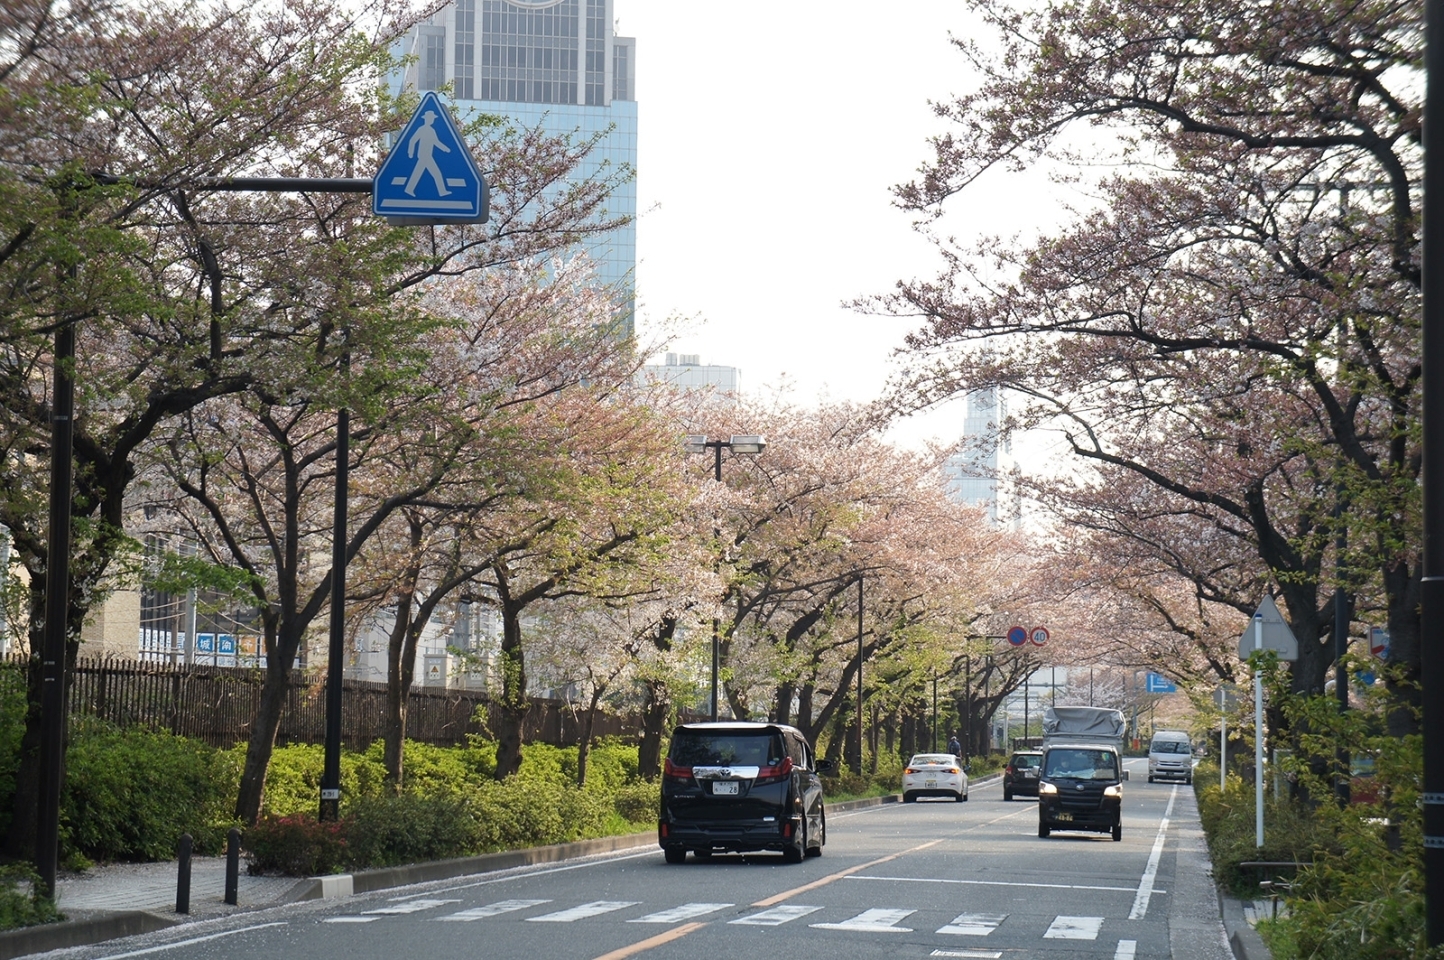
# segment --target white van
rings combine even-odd
[[[1151,740],[1148,759],[1150,784],[1157,779],[1182,779],[1184,783],[1191,783],[1193,764],[1191,739],[1188,733],[1181,731],[1160,730],[1156,732]]]

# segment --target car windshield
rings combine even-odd
[[[932,765],[952,765],[956,763],[956,759],[953,755],[945,754],[922,754],[918,755],[914,755],[909,762],[909,766]]]
[[[1116,767],[1114,754],[1109,751],[1080,748],[1061,748],[1050,751],[1047,755],[1047,763],[1044,775],[1050,778],[1089,779],[1116,779]]]
[[[780,738],[767,733],[733,732],[705,733],[681,730],[673,738],[670,754],[673,763],[683,767],[702,766],[774,766],[780,764],[784,755]]]
[[[1184,754],[1190,752],[1190,744],[1186,741],[1160,741],[1152,744],[1151,751],[1155,753],[1166,754]]]
[[[1016,768],[1033,768],[1038,767],[1041,763],[1041,756],[1035,755],[1018,755],[1013,758],[1013,766]]]

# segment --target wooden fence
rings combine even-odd
[[[71,718],[96,717],[123,727],[136,726],[168,732],[227,748],[248,738],[260,696],[262,677],[258,670],[109,659],[78,662],[68,705]],[[482,692],[448,689],[413,688],[409,697],[407,738],[438,745],[460,745],[470,733],[490,737],[493,706]],[[278,733],[278,743],[322,743],[324,738],[325,681],[298,671],[293,674]],[[349,747],[361,748],[384,736],[386,693],[385,684],[344,680],[342,738]],[[572,746],[580,741],[585,706],[555,699],[532,698],[523,727],[523,741]],[[593,737],[615,736],[634,741],[640,734],[639,719],[598,711]],[[27,659],[0,660],[0,689],[7,693],[24,690]]]

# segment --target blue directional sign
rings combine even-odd
[[[427,92],[373,179],[373,213],[407,224],[486,222],[488,214],[487,186],[453,117],[435,92]]]
[[[1148,672],[1145,677],[1146,685],[1146,692],[1150,694],[1165,694],[1177,692],[1176,684],[1164,676],[1152,672]]]

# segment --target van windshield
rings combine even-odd
[[[1044,776],[1050,778],[1085,779],[1116,779],[1116,764],[1114,755],[1111,751],[1080,748],[1058,748],[1050,751],[1047,755]]]
[[[1184,741],[1156,741],[1151,746],[1151,752],[1161,754],[1185,754],[1190,752],[1190,746],[1188,742]]]
[[[767,733],[731,732],[704,733],[680,731],[674,736],[669,755],[673,763],[679,766],[775,766],[781,763],[784,756],[781,738]]]

